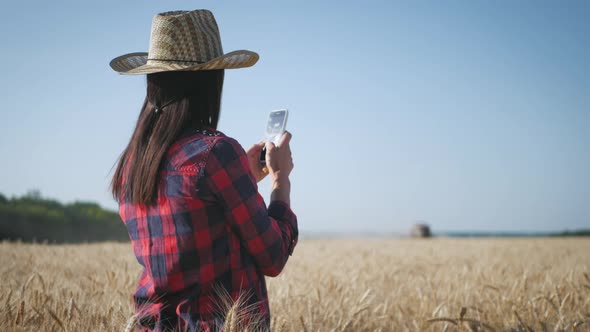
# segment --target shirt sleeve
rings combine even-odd
[[[223,207],[227,218],[233,230],[237,233],[246,249],[251,255],[260,270],[267,276],[277,276],[283,269],[297,242],[298,236],[297,218],[288,205],[281,201],[273,201],[267,206],[258,191],[257,183],[251,173],[246,153],[239,143],[230,137],[222,137],[216,141],[209,154],[205,168],[205,178],[209,189]]]

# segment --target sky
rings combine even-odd
[[[209,8],[217,19],[225,52],[244,48],[260,53],[260,61],[252,68],[226,71],[219,130],[236,139],[246,148],[262,138],[269,111],[288,107],[294,164],[291,201],[302,231],[405,233],[417,220],[429,223],[434,231],[549,231],[590,227],[590,19],[590,3],[586,1],[306,1],[103,1],[3,1],[0,5],[0,61],[4,66],[0,79],[0,157],[0,192],[7,196],[19,196],[38,188],[43,196],[65,202],[94,201],[111,210],[119,208],[108,191],[114,165],[129,140],[145,95],[145,76],[120,76],[107,65],[112,58],[126,53],[148,51],[151,19],[157,12]],[[269,182],[258,185],[268,204]]]

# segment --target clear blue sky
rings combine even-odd
[[[412,2],[272,1],[260,2],[222,1],[5,1],[0,4],[0,62],[4,66],[0,79],[1,114],[0,127],[0,192],[12,197],[37,187],[44,196],[67,202],[86,199],[116,210],[116,204],[107,191],[112,167],[130,137],[145,91],[145,76],[119,76],[107,65],[113,57],[129,52],[147,51],[152,15],[166,10],[210,8],[217,18],[225,51],[248,48],[261,54],[260,62],[252,68],[226,72],[220,130],[240,141],[245,148],[262,137],[268,111],[286,106],[291,112],[288,127],[294,135],[292,145],[296,167],[292,177],[292,203],[303,231],[406,231],[415,220],[427,220],[435,230],[555,230],[590,227],[590,6],[588,1],[428,1]],[[262,183],[260,188],[268,201],[268,183]]]

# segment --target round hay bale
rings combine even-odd
[[[422,238],[428,238],[432,236],[431,231],[429,225],[425,224],[414,224],[412,228],[410,233],[411,237]]]

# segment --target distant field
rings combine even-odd
[[[441,239],[428,240],[360,240],[303,240],[298,246],[281,276],[268,279],[273,331],[485,331],[489,330],[540,331],[590,331],[590,239],[578,238],[482,239]],[[52,245],[32,245],[0,242],[0,331],[123,331],[132,314],[131,295],[140,272],[129,244]]]

